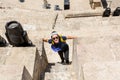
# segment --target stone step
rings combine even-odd
[[[76,76],[74,71],[72,69],[72,65],[64,65],[60,63],[56,63],[49,68],[50,70],[47,72],[45,72],[45,80],[76,80]]]
[[[51,72],[67,72],[71,71],[71,66],[69,65],[55,64],[57,65],[51,67]]]
[[[74,72],[54,72],[50,73],[45,73],[45,80],[76,80],[76,78]]]

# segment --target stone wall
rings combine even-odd
[[[75,73],[77,80],[83,80],[81,71],[79,65],[79,63],[77,55],[77,39],[74,39],[73,42],[73,48],[72,61],[72,68]]]
[[[42,43],[42,47],[38,47],[36,50],[36,55],[34,69],[33,76],[33,80],[40,80],[40,76],[45,70],[48,64],[47,56],[46,55],[44,47],[44,43]]]
[[[39,45],[37,46],[36,44],[36,47],[12,47],[0,48],[1,53],[0,58],[0,71],[1,69],[0,78],[3,80],[40,80],[40,76],[44,71],[46,68],[48,63],[46,55],[44,48],[44,44],[41,42],[37,44]]]
[[[106,80],[110,79],[108,80],[114,80],[112,79],[116,78],[116,80],[119,80],[120,79],[119,74],[120,74],[119,70],[120,72],[119,66],[120,68],[120,53],[119,55],[120,49],[119,50],[120,44],[119,46],[120,42],[119,36],[120,37],[118,34],[113,34],[115,35],[111,35],[107,36],[105,35],[93,37],[94,36],[88,37],[81,37],[76,40],[75,40],[74,44],[73,65],[74,63],[73,68],[76,72],[76,75],[78,75],[78,80]]]

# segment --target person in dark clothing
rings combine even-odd
[[[73,39],[77,37],[68,36],[64,36],[60,35],[55,31],[54,30],[51,34],[51,39],[43,39],[44,42],[47,42],[51,44],[51,47],[53,51],[58,52],[59,55],[61,59],[61,63],[64,63],[69,64],[70,63],[69,60],[69,47],[67,43],[66,42],[67,39]]]

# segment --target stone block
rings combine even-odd
[[[1,66],[0,65],[0,71],[1,69],[5,70],[4,72],[6,73],[4,74],[2,74],[0,74],[1,78],[2,77],[4,78],[1,80],[40,80],[40,76],[45,70],[48,64],[47,55],[46,57],[46,52],[45,52],[43,44],[40,42],[36,44],[39,44],[37,45],[36,46],[36,47],[12,47],[0,48],[1,53],[0,54],[0,62]],[[11,70],[15,71],[12,73],[7,72],[9,71],[13,71]],[[8,76],[10,73],[10,76],[5,77],[3,77],[7,75],[4,75],[7,74]],[[15,76],[18,75],[18,78]],[[37,49],[35,48],[37,47]],[[2,66],[2,68],[1,67]]]
[[[22,67],[15,65],[0,65],[0,79],[3,80],[32,80],[32,78],[25,67],[24,66],[24,70],[23,67]]]
[[[34,72],[33,74],[34,67],[35,59],[36,54],[35,56],[36,52],[36,48],[34,47],[13,47],[11,50],[9,57],[7,57],[5,65],[15,65],[23,67],[25,66],[28,70],[28,71],[33,78],[33,76]]]
[[[21,80],[23,70],[19,68],[17,67],[19,66],[15,66],[7,65],[8,66],[4,65],[0,65],[0,79],[3,80]]]

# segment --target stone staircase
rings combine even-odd
[[[73,57],[72,59],[73,54],[72,49],[73,51],[73,43],[72,45],[73,41],[74,40],[67,40],[67,42],[69,45],[69,47],[70,51],[68,52],[70,52],[69,55],[70,60],[71,64],[68,65],[62,64],[59,62],[61,61],[59,55],[51,50],[50,48],[50,44],[46,43],[45,44],[45,48],[48,60],[48,66],[44,74],[43,76],[42,74],[42,79],[40,80],[77,80],[76,75],[73,69]]]
[[[71,64],[69,65],[64,65],[59,63],[55,63],[55,64],[51,66],[50,64],[49,66],[45,73],[45,80],[77,80],[76,77],[75,73],[72,69],[72,65]]]

